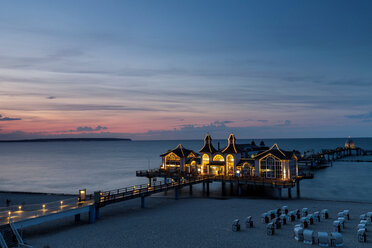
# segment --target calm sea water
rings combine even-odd
[[[59,193],[75,193],[81,188],[87,188],[89,192],[119,188],[135,184],[147,183],[146,179],[135,177],[135,171],[140,169],[157,168],[161,165],[160,154],[182,143],[184,147],[198,151],[203,145],[203,140],[188,140],[186,141],[149,141],[63,142],[29,143],[0,143],[0,191],[25,191]],[[339,200],[372,201],[371,195],[372,191],[372,162],[359,163],[353,162],[337,162],[330,168],[317,171],[313,180],[304,180],[301,185],[303,197],[319,199],[335,199]],[[278,144],[280,148],[290,150],[296,149],[302,152],[311,149],[317,150],[336,147],[344,145],[346,139],[279,139],[273,140],[265,139],[266,145]],[[356,145],[366,149],[372,149],[372,138],[354,138]],[[213,140],[215,147],[219,141],[222,147],[226,144],[226,140]],[[252,140],[238,140],[237,143],[250,143]],[[372,157],[363,157],[363,159],[371,161]],[[256,139],[257,144],[261,141]]]

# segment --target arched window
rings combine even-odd
[[[230,154],[228,154],[226,159],[227,161],[227,174],[231,176],[234,175],[234,157]]]
[[[223,156],[222,156],[218,154],[219,155],[215,155],[213,159],[213,161],[219,161],[224,162],[224,160]]]
[[[206,154],[205,153],[202,157],[202,173],[204,174],[208,173],[208,172],[209,156]]]

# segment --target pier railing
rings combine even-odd
[[[10,218],[15,222],[27,219],[35,218],[51,214],[62,212],[68,210],[74,209],[88,205],[92,205],[93,201],[88,199],[88,200],[80,202],[78,201],[77,196],[73,198],[65,199],[58,201],[49,202],[45,203],[35,204],[13,205],[8,207],[4,207],[0,208],[0,225],[9,223]]]

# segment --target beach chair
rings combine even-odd
[[[328,209],[325,209],[321,210],[321,217],[324,219],[328,219],[329,217],[329,213]]]
[[[299,242],[304,240],[304,238],[303,234],[304,230],[303,227],[302,227],[298,225],[297,224],[294,228],[294,236],[295,240],[299,241]]]
[[[358,224],[358,230],[361,229],[365,229],[366,233],[367,231],[367,226],[364,224]]]
[[[268,223],[266,227],[267,235],[271,235],[270,236],[275,234],[274,224],[275,223],[271,222],[269,223]]]
[[[289,206],[283,206],[282,208],[282,212],[287,215],[288,215],[289,210],[288,207]]]
[[[342,211],[344,212],[344,217],[348,220],[350,220],[350,212],[351,211],[347,210]]]
[[[358,242],[364,243],[367,242],[366,230],[362,228],[360,230],[359,228],[357,232],[358,238]]]
[[[306,217],[302,217],[300,220],[301,224],[305,229],[308,228],[309,222],[308,218]]]
[[[313,213],[315,221],[320,222],[320,213],[321,212],[317,211]]]
[[[297,218],[298,219],[302,218],[301,217],[300,211],[301,210],[298,209],[294,210]]]
[[[301,213],[301,217],[306,217],[307,216],[309,211],[308,208],[302,208]]]
[[[333,224],[334,230],[335,232],[339,232],[340,234],[341,230],[341,225],[340,221],[336,220],[338,221],[334,221]]]
[[[307,217],[309,221],[309,224],[312,225],[314,224],[314,215],[312,214],[308,214]]]
[[[261,216],[261,222],[265,224],[268,224],[270,219],[269,218],[269,214],[267,213],[263,213]]]
[[[318,241],[318,245],[321,247],[328,247],[329,245],[329,236],[327,232],[318,232],[317,236],[318,240],[316,241]]]
[[[331,246],[338,247],[342,247],[343,245],[343,238],[341,233],[335,232],[331,232],[331,239],[330,237],[331,242]]]
[[[345,218],[344,217],[340,217],[339,216],[338,221],[340,221],[340,223],[343,230],[345,227]]]
[[[367,219],[367,215],[366,214],[362,214],[361,216],[360,214],[360,220],[366,220]]]
[[[314,242],[314,232],[311,230],[306,230],[306,228],[303,232],[304,242],[303,240],[304,244],[313,244]]]
[[[368,225],[368,221],[366,220],[362,220],[361,219],[360,224],[365,224],[367,226]]]
[[[278,208],[276,211],[276,217],[280,217],[280,216],[282,212],[281,208]]]
[[[252,218],[251,216],[248,216],[245,221],[246,228],[252,228],[253,227],[253,223]]]
[[[235,219],[233,222],[232,227],[232,231],[235,232],[240,231],[240,222],[239,224],[240,220],[239,219]]]
[[[271,221],[272,219],[276,218],[276,210],[270,210],[269,213]]]
[[[281,229],[281,222],[280,218],[275,218],[271,221],[274,223],[274,227],[277,229]]]
[[[282,225],[286,225],[287,220],[288,216],[286,214],[282,214],[280,217],[280,219],[282,223]]]
[[[337,216],[340,217],[344,217],[344,212],[342,211],[343,212],[338,212]]]
[[[365,215],[367,215],[367,219],[369,223],[372,223],[372,212],[369,212]]]
[[[288,221],[293,222],[296,220],[296,215],[295,211],[290,211],[288,215]]]

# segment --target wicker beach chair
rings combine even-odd
[[[357,232],[358,238],[358,242],[364,243],[367,242],[367,238],[366,231],[364,228],[359,229],[359,227]]]
[[[288,216],[286,214],[282,214],[280,217],[280,218],[282,225],[286,225],[287,224],[287,220]]]
[[[361,216],[360,214],[360,220],[367,220],[367,215],[366,214],[362,214]]]
[[[307,217],[302,217],[300,220],[301,224],[305,229],[308,228],[309,224],[309,221]]]
[[[372,223],[372,212],[369,212],[365,215],[367,215],[367,219],[369,223]]]
[[[311,230],[306,229],[303,231],[304,241],[302,241],[306,244],[313,244],[314,242],[314,232]]]
[[[304,217],[306,217],[308,214],[309,213],[309,209],[307,208],[302,208],[301,212],[301,216]]]
[[[343,230],[345,227],[345,217],[339,217],[338,220],[340,223]]]
[[[301,213],[299,209],[295,209],[297,210],[294,210],[296,214],[297,219],[300,219],[301,217]]]
[[[321,210],[321,217],[324,219],[328,219],[329,217],[329,213],[328,209],[325,209]]]
[[[343,238],[341,233],[337,232],[331,232],[331,239],[330,237],[331,242],[331,246],[338,247],[342,247],[343,245]]]
[[[268,224],[270,220],[269,215],[269,213],[263,213],[261,216],[261,222],[265,224]]]
[[[350,220],[350,211],[348,210],[344,210],[343,213],[344,213],[344,217],[348,220]]]
[[[314,223],[314,215],[312,214],[308,214],[306,217],[308,218],[310,226],[311,225],[315,224]]]
[[[239,219],[235,219],[233,222],[232,227],[232,231],[235,232],[240,231],[240,222],[239,224],[240,220]]]
[[[336,220],[338,221],[334,221],[333,223],[333,227],[335,232],[339,232],[340,234],[341,230],[341,225],[340,221]]]
[[[358,224],[358,230],[361,229],[365,229],[366,233],[367,231],[367,226],[364,224]]]
[[[293,233],[294,231],[294,236],[295,240],[300,241],[298,242],[303,241],[304,238],[303,233],[304,232],[304,228],[299,225],[296,225],[294,228]]]
[[[245,221],[246,228],[249,229],[247,228],[252,228],[253,227],[253,223],[252,218],[251,216],[248,216]]]
[[[317,237],[318,245],[322,247],[328,247],[329,245],[329,236],[327,232],[318,232]]]
[[[315,221],[320,222],[320,213],[321,212],[317,211],[313,213]]]
[[[294,222],[296,219],[296,212],[294,211],[290,211],[288,214],[288,221],[290,222]]]
[[[282,209],[282,213],[286,214],[287,216],[289,211],[289,210],[288,206],[283,206]]]
[[[274,235],[275,233],[274,223],[273,222],[269,222],[271,223],[268,223],[266,227],[267,235]]]

